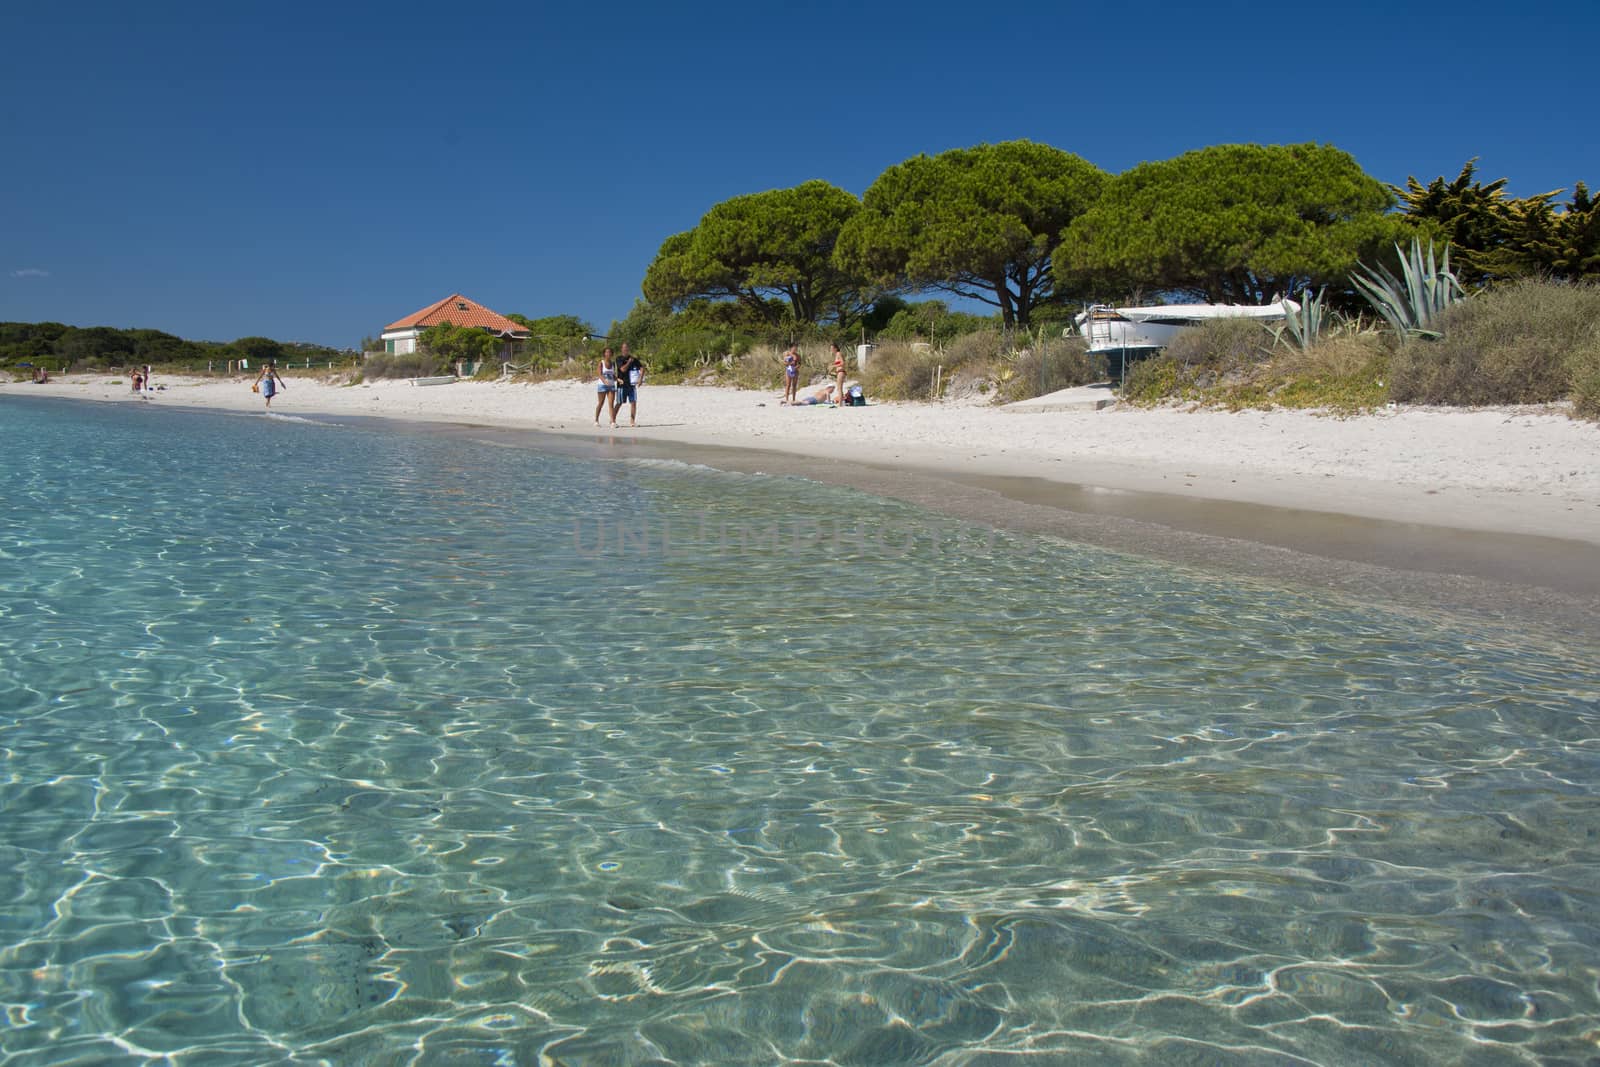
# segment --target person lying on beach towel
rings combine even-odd
[[[793,406],[807,406],[821,404],[829,404],[833,403],[832,397],[833,387],[828,384],[820,387],[814,392],[798,399],[793,402]]]

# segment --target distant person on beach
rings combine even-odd
[[[276,392],[282,389],[286,389],[286,385],[276,369],[275,362],[269,360],[261,369],[256,380],[256,385],[260,394],[264,397],[266,409],[270,409],[271,401]]]
[[[612,427],[616,426],[616,418],[623,404],[629,404],[629,426],[636,426],[637,404],[637,391],[643,377],[643,364],[630,352],[629,345],[625,342],[621,344],[617,367],[617,385],[612,410]]]
[[[144,365],[143,370],[143,387],[146,394],[154,393],[154,388],[152,384],[152,369],[151,365]]]
[[[785,352],[783,357],[785,380],[785,389],[783,403],[787,404],[796,402],[798,398],[798,380],[800,361],[797,344],[791,344]]]
[[[136,395],[142,393],[144,379],[142,371],[136,367],[131,375],[132,391]]]
[[[610,422],[615,423],[615,402],[614,398],[617,385],[617,369],[611,347],[605,346],[598,367],[599,378],[597,388],[597,404],[594,414],[595,425],[599,427],[601,414],[609,405],[612,409]]]
[[[836,390],[835,394],[836,399],[843,401],[846,371],[846,364],[844,356],[837,343],[832,343],[831,348],[833,358],[830,369],[836,380]]]

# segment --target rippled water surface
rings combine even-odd
[[[1424,621],[1051,542],[994,534],[838,488],[665,465],[593,462],[447,436],[4,398],[0,420],[0,1062],[33,1063],[998,1064],[1051,1063],[1588,1063],[1600,1052],[1599,672],[1589,655],[1440,618]]]

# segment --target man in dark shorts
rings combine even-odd
[[[636,425],[637,401],[637,390],[643,375],[643,366],[639,359],[631,353],[627,342],[622,342],[617,363],[617,383],[613,408],[613,417],[612,424],[615,425],[615,416],[625,402],[629,407],[629,426]]]

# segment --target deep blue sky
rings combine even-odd
[[[1600,36],[1600,3],[1580,0],[1560,5],[1356,0],[1338,5],[1179,2],[1006,4],[644,3],[117,3],[0,4],[0,319],[163,329],[197,340],[256,335],[350,346],[399,317],[458,290],[503,313],[580,315],[602,329],[628,311],[660,242],[727,197],[822,178],[859,195],[884,168],[917,153],[1023,137],[1073,151],[1110,172],[1219,142],[1331,142],[1385,182],[1454,174],[1475,155],[1485,178],[1508,177],[1514,195],[1600,182],[1600,124],[1593,115],[1593,51]]]

